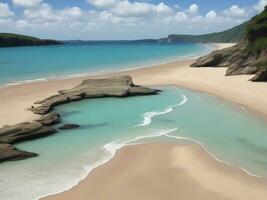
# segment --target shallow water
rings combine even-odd
[[[51,78],[61,78],[80,74],[95,73],[118,70],[137,67],[170,61],[170,60],[179,59],[196,56],[207,53],[213,49],[210,45],[182,43],[176,44],[150,43],[146,42],[93,42],[86,44],[70,44],[55,46],[24,47],[12,48],[0,48],[0,85],[17,84],[23,82],[28,82],[48,79]]]
[[[159,95],[116,99],[118,98],[94,99],[77,102],[57,107],[56,111],[62,115],[63,123],[77,123],[81,125],[79,129],[60,132],[52,136],[37,140],[18,144],[17,147],[24,150],[39,153],[39,157],[21,161],[4,163],[0,165],[0,199],[11,200],[30,200],[67,189],[74,185],[94,168],[110,159],[119,148],[130,142],[134,142],[138,139],[152,140],[156,138],[160,140],[170,139],[174,141],[180,138],[188,138],[200,142],[215,156],[219,159],[241,167],[254,174],[267,177],[267,127],[265,123],[241,108],[222,101],[212,96],[183,89],[173,88],[162,88],[163,92]]]

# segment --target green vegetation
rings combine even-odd
[[[267,59],[264,60],[259,62],[255,64],[255,66],[262,69],[265,68],[266,70],[267,66]]]
[[[27,46],[46,45],[55,45],[62,44],[61,42],[53,40],[45,40],[29,36],[15,34],[9,33],[0,33],[0,47],[12,47],[23,46]]]
[[[234,27],[228,30],[220,32],[207,34],[199,35],[178,35],[180,34],[169,35],[168,38],[164,38],[159,41],[166,42],[195,42],[208,43],[215,42],[213,43],[219,42],[224,43],[239,42],[245,37],[246,31],[246,27],[248,23],[249,22],[246,22],[242,24]]]
[[[249,23],[246,30],[246,38],[248,41],[248,43],[247,50],[251,53],[259,55],[263,50],[267,49],[267,6],[266,6],[263,12],[260,14],[252,18],[252,19]]]

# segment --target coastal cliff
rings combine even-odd
[[[112,97],[122,98],[127,97],[141,95],[154,95],[158,94],[159,90],[152,89],[140,86],[134,84],[130,76],[120,76],[101,79],[86,79],[80,84],[70,89],[58,91],[58,94],[52,96],[36,102],[29,110],[37,114],[41,115],[40,118],[32,122],[26,122],[10,126],[7,125],[0,128],[0,162],[12,160],[18,160],[37,156],[37,154],[18,150],[11,145],[21,142],[48,136],[57,133],[58,129],[52,126],[61,122],[60,116],[56,113],[51,112],[55,106],[85,99],[97,98]],[[73,124],[66,124],[58,128],[64,130],[64,129],[79,128],[79,125]]]
[[[208,55],[200,58],[194,63],[190,67],[228,67],[226,74],[228,76],[234,75],[255,74],[254,78],[250,79],[253,81],[267,81],[267,5],[263,12],[256,16],[251,19],[248,23],[246,27],[246,34],[244,39],[236,45],[232,47],[220,50],[215,51]]]

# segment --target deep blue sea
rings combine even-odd
[[[183,59],[190,57],[194,57],[208,52],[212,50],[211,45],[183,43],[170,44],[146,42],[90,42],[85,44],[68,44],[56,46],[16,47],[18,48],[0,48],[0,85],[13,84],[17,84],[23,82],[39,81],[48,79],[68,77],[70,76],[105,72],[145,66],[167,62],[172,60]]]

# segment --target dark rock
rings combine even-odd
[[[256,82],[266,82],[267,80],[267,68],[259,70],[256,74],[251,80],[251,81]]]
[[[233,46],[235,47],[232,47],[220,50],[214,51],[210,54],[206,56],[200,57],[200,58],[196,60],[197,61],[190,66],[192,67],[227,67],[231,64],[230,60],[235,61],[237,60],[235,56],[232,55],[238,50],[238,46]]]
[[[60,123],[60,115],[56,113],[51,113],[44,115],[39,118],[41,119],[35,120],[45,126],[53,125],[59,123]]]
[[[250,54],[246,51],[244,49],[244,43],[239,43],[241,44],[236,45],[233,47],[227,48],[220,50],[215,51],[208,55],[200,58],[196,60],[197,61],[190,66],[193,67],[228,67],[227,69],[226,76],[235,75],[255,74],[258,71],[259,67],[257,66],[259,62],[263,59],[263,56],[255,56]]]
[[[22,151],[17,149],[13,146],[9,144],[0,144],[0,162],[9,161],[19,160],[28,158],[38,156],[38,154]]]
[[[78,128],[81,126],[77,124],[66,124],[60,127],[59,128],[59,129],[64,130],[73,129]]]
[[[44,126],[40,123],[36,122],[26,122],[24,123],[23,123],[11,126],[5,126],[0,129],[0,143],[6,143],[10,144],[38,138],[44,137],[53,134],[57,132],[55,128]]]
[[[74,101],[78,101],[84,99],[94,98],[109,97],[123,97],[137,95],[147,95],[156,94],[160,91],[140,86],[134,85],[131,76],[119,76],[115,77],[100,79],[89,79],[85,80],[80,84],[71,89],[58,91],[58,94],[44,99],[34,103],[37,105],[29,109],[33,111],[33,113],[42,115],[47,113],[55,106],[67,103]]]

